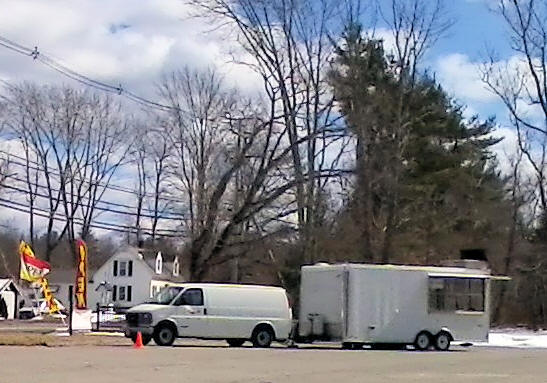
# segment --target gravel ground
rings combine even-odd
[[[36,381],[43,382],[76,381],[80,383],[103,381],[112,383],[123,382],[241,382],[269,383],[280,382],[390,382],[467,382],[547,382],[547,350],[526,350],[481,348],[457,349],[451,352],[382,351],[343,351],[329,346],[308,346],[302,349],[289,349],[281,346],[271,349],[229,348],[222,342],[180,341],[173,347],[148,346],[139,350],[133,349],[128,340],[122,338],[110,346],[30,347],[0,347],[0,382]]]

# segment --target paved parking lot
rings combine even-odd
[[[436,352],[392,351],[347,351],[326,347],[307,347],[303,349],[290,349],[282,347],[262,350],[249,348],[230,349],[221,342],[200,342],[184,341],[171,348],[148,346],[140,350],[133,349],[130,344],[123,342],[115,346],[55,347],[0,347],[0,382],[47,382],[72,381],[81,383],[94,382],[149,382],[153,381],[172,382],[252,382],[256,383],[277,382],[371,382],[503,382],[534,383],[547,382],[547,350],[526,350],[479,348],[462,349],[444,353]]]

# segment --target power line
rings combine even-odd
[[[107,184],[98,182],[100,183],[94,183],[103,188],[121,192],[133,195],[138,196],[138,193],[134,190],[127,188],[114,184],[109,183]],[[35,166],[30,166],[25,163],[21,163],[16,161],[10,160],[10,163],[37,171],[44,172],[46,171],[38,166],[42,165],[29,159],[28,163]],[[178,199],[174,197],[159,197],[159,200],[165,201],[169,201],[179,203],[184,203],[185,201]],[[27,159],[23,157],[19,156],[3,150],[0,150],[0,152],[8,156],[18,159],[22,161],[27,161]],[[59,172],[52,170],[48,170],[49,174],[59,177],[61,176]],[[150,193],[145,193],[143,197],[155,198],[155,195]],[[77,181],[81,181],[91,185],[92,182],[86,180],[82,180],[75,178]]]
[[[10,173],[7,177],[16,181],[24,183],[28,186],[29,185],[33,186],[37,188],[45,189],[52,192],[57,194],[61,190],[51,187],[52,186],[47,186],[20,178]],[[107,201],[101,199],[96,201],[97,204],[112,205],[112,206],[121,207],[133,210],[139,210],[136,206],[129,205],[115,202]],[[160,218],[171,219],[179,219],[181,220],[186,218],[184,215],[176,213],[168,212],[163,212],[161,213],[168,216],[160,216]],[[139,208],[142,211],[155,212],[156,210],[144,207]],[[21,190],[26,193],[31,194],[31,192],[27,190]],[[89,200],[89,197],[80,197],[84,200]],[[50,196],[41,196],[46,198],[50,198]],[[137,197],[139,195],[135,193]],[[39,193],[33,192],[35,194]]]
[[[120,224],[111,223],[100,221],[95,220],[92,224],[99,225],[109,227],[111,226],[116,228],[131,229],[137,229],[137,226],[131,226]],[[22,203],[4,199],[0,197],[0,201],[18,206],[25,208],[27,205]],[[74,217],[69,218],[77,223],[81,225],[85,224],[84,218],[74,216]],[[45,214],[49,217],[52,215],[52,212],[38,207],[34,207],[33,210],[36,210]],[[160,231],[177,233],[181,232],[179,230],[165,229],[159,229],[158,231]],[[68,221],[68,217],[61,215],[61,219]],[[54,218],[56,213],[58,215],[56,211],[53,216]]]
[[[147,107],[164,111],[175,111],[186,114],[187,113],[178,107],[162,104],[137,95],[123,88],[121,84],[117,86],[93,79],[71,69],[38,50],[38,46],[32,49],[15,42],[0,35],[0,45],[15,52],[32,58],[36,61],[38,61],[50,68],[67,77],[86,85],[109,93],[121,95],[132,101]]]
[[[147,229],[140,229],[134,226],[122,225],[108,223],[96,221],[87,225],[92,228],[134,234],[152,235],[152,232]],[[31,214],[30,209],[24,204],[0,198],[0,207],[2,207],[21,212]],[[180,231],[166,229],[156,230],[156,235],[164,237],[181,237]],[[32,214],[45,218],[50,218],[50,215],[48,211],[35,207]],[[69,221],[66,217],[60,217],[55,215],[51,217],[53,220],[65,222],[65,223]],[[72,217],[76,224],[83,225],[83,219],[76,217]],[[171,234],[166,234],[163,232],[170,233],[179,233],[179,235]]]
[[[172,217],[167,217],[160,215],[156,217],[152,215],[145,214],[141,214],[113,209],[105,207],[96,206],[92,208],[94,209],[114,214],[120,214],[135,217],[139,216],[145,218],[155,218],[163,220],[169,220],[180,221],[184,219],[182,216],[180,218]],[[25,193],[25,195],[33,195],[38,197],[47,199],[51,199],[51,197],[47,195],[36,192],[31,192],[27,190],[10,185],[5,184],[1,187],[16,191],[21,193]],[[96,201],[96,203],[111,204],[116,204],[105,201]],[[16,179],[21,182],[26,182],[12,176],[10,178]],[[89,197],[82,197],[81,200],[88,200],[89,202]],[[58,193],[59,190],[52,189],[53,192]],[[57,202],[59,200],[53,197],[53,200]],[[45,187],[38,185],[38,187],[46,188]],[[31,183],[33,185],[37,185],[32,183]]]

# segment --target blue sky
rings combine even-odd
[[[507,44],[506,28],[500,16],[491,11],[492,1],[484,0],[453,0],[450,7],[455,18],[456,22],[445,39],[441,40],[437,46],[431,52],[436,56],[454,53],[464,53],[472,60],[481,60],[485,47],[494,47],[501,55],[509,55],[511,52]]]
[[[446,90],[460,102],[468,106],[468,114],[478,114],[484,118],[494,115],[498,117],[501,123],[505,124],[505,110],[495,97],[486,90],[480,80],[477,66],[485,59],[489,50],[494,50],[500,59],[508,59],[513,53],[509,47],[506,27],[500,15],[495,13],[492,8],[496,5],[496,0],[446,0],[447,16],[454,20],[454,24],[446,33],[430,50],[424,58],[423,67],[433,73]],[[384,27],[383,22],[379,21],[380,27]]]

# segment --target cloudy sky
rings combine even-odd
[[[127,87],[148,95],[154,91],[154,85],[161,73],[187,64],[195,66],[218,65],[226,74],[226,78],[241,87],[253,88],[256,80],[246,68],[228,63],[228,42],[207,32],[208,25],[203,20],[194,18],[183,0],[47,0],[0,0],[3,11],[0,15],[0,35],[26,46],[34,47],[61,61],[70,67],[91,77]],[[511,56],[504,35],[504,27],[499,18],[487,8],[494,0],[458,0],[448,2],[456,23],[447,36],[434,47],[428,56],[426,64],[449,91],[473,110],[482,114],[499,114],[496,99],[484,89],[477,77],[476,64],[481,61],[487,47],[496,49],[502,59]],[[0,78],[7,80],[28,80],[40,82],[64,82],[68,80],[26,57],[0,48]]]
[[[0,0],[0,36],[29,47],[37,46],[39,51],[46,53],[71,68],[92,78],[124,87],[146,97],[154,97],[155,84],[162,73],[187,65],[198,67],[214,65],[224,72],[227,82],[252,92],[258,88],[258,80],[249,69],[229,62],[230,42],[217,34],[208,32],[209,26],[201,19],[194,18],[183,0]],[[448,0],[455,24],[446,37],[440,40],[427,56],[425,64],[447,90],[468,108],[467,114],[477,113],[482,117],[497,115],[502,127],[501,132],[509,138],[497,148],[501,153],[514,145],[510,128],[506,125],[505,112],[495,96],[485,90],[478,76],[477,65],[484,59],[487,49],[495,49],[501,60],[510,60],[512,54],[509,49],[502,20],[488,8],[495,0]],[[0,79],[11,81],[33,81],[39,83],[72,83],[68,79],[35,61],[0,46]]]

